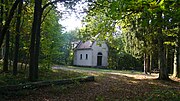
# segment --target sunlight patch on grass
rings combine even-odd
[[[56,73],[59,71],[54,69],[52,71]]]
[[[143,72],[136,71],[128,70],[118,70],[106,69],[91,67],[78,67],[72,66],[68,66],[64,68],[71,69],[85,71],[83,70],[87,71],[85,70],[92,71],[103,73],[105,72],[106,73],[111,72],[120,73],[133,74],[131,73],[136,74],[142,74]]]
[[[159,76],[158,75],[154,76],[150,75],[138,74],[130,73],[132,74],[120,73],[110,73],[116,75],[121,75],[134,78],[135,79],[155,79]]]
[[[120,79],[114,76],[110,76],[111,79],[119,80],[117,79]]]
[[[103,74],[101,74],[90,72],[92,73],[88,73],[87,75],[98,76],[103,76]]]

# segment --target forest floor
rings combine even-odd
[[[65,67],[63,66],[59,67],[55,66],[57,67],[53,67],[53,69],[60,69],[69,71],[82,72],[83,74],[96,76],[95,77],[95,82],[79,83],[61,86],[54,86],[36,89],[23,91],[17,95],[11,98],[8,98],[9,101],[125,101],[138,101],[136,100],[142,101],[147,100],[145,101],[150,101],[154,100],[159,101],[159,100],[164,101],[179,101],[180,97],[180,79],[172,79],[175,81],[165,81],[157,80],[158,74],[146,75],[141,72],[129,71],[121,71],[102,69],[85,68],[81,67]]]

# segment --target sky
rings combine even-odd
[[[65,31],[76,30],[74,29],[79,28],[82,26],[81,19],[86,15],[79,12],[82,12],[83,8],[83,5],[82,4],[78,4],[75,6],[76,12],[72,12],[71,10],[67,10],[62,4],[58,4],[58,10],[61,12],[63,12],[62,17],[59,22],[62,26],[63,25],[64,28],[65,26]],[[64,12],[64,11],[68,11],[69,12]]]
[[[63,25],[63,27],[67,28],[65,29],[66,31],[75,30],[76,28],[80,28],[82,26],[81,21],[79,18],[77,18],[75,14],[72,14],[68,17],[64,18],[58,22],[62,25]]]

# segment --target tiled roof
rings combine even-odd
[[[93,43],[93,42],[89,40],[90,41],[83,42],[81,41],[77,47],[76,49],[88,49],[92,47]]]

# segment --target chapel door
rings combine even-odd
[[[102,53],[100,51],[97,56],[97,66],[102,66]]]

